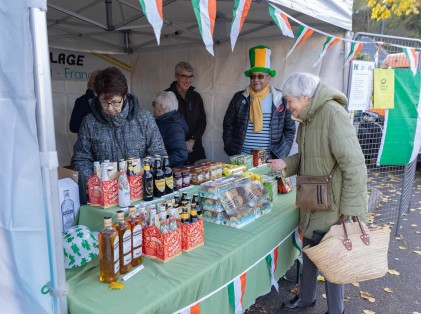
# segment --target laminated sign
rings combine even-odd
[[[373,62],[358,60],[353,60],[350,69],[351,74],[348,99],[349,99],[348,106],[348,110],[365,110],[369,108],[371,95],[372,95],[373,75],[373,70],[375,67]]]
[[[394,92],[395,88],[394,81],[394,76],[395,72],[391,69],[374,69],[374,96],[373,103],[375,109],[394,109]]]

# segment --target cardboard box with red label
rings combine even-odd
[[[187,225],[181,224],[182,236],[182,250],[187,252],[192,250],[204,244],[204,223],[203,219],[193,223],[191,223]]]

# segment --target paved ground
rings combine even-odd
[[[383,278],[359,283],[358,287],[351,284],[346,285],[345,296],[345,312],[349,314],[402,314],[421,314],[421,171],[417,170],[414,189],[409,213],[403,215],[400,236],[395,236],[395,225],[391,224],[392,230],[389,251],[389,270],[396,270],[396,274],[386,274]],[[279,295],[273,287],[269,294],[257,299],[255,304],[246,311],[247,314],[268,313],[289,313],[281,308],[282,303],[292,299],[298,291],[297,285],[282,278],[279,282],[280,288]],[[327,307],[323,282],[318,282],[317,289],[317,303],[314,308],[301,312],[311,314],[327,312]],[[361,292],[368,292],[373,298],[371,302],[361,297]],[[286,274],[286,278],[295,278],[295,266]],[[374,216],[374,225],[382,219]]]

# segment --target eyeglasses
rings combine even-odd
[[[102,108],[104,109],[108,108],[109,105],[111,105],[115,108],[119,107],[123,101],[124,99],[123,97],[120,101],[116,101],[114,100],[110,102],[106,101],[102,99],[99,99],[100,103]]]
[[[250,80],[254,80],[256,78],[260,80],[262,80],[269,75],[265,74],[251,74],[250,76]]]
[[[177,74],[177,76],[181,78],[183,80],[193,80],[194,76],[195,75],[186,76],[188,75]]]

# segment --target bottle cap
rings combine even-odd
[[[129,213],[130,215],[134,215],[136,213],[136,209],[135,206],[129,206]]]
[[[124,220],[124,211],[122,210],[118,210],[117,213],[116,218],[117,216],[117,220]]]
[[[107,227],[112,226],[112,221],[111,217],[104,217],[104,226]]]

